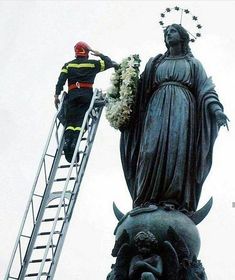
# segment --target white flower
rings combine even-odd
[[[134,99],[135,93],[137,86],[139,70],[140,62],[139,55],[132,55],[125,59],[124,58],[120,65],[119,69],[115,71],[111,78],[112,86],[107,93],[108,104],[106,106],[106,117],[109,121],[111,126],[117,129],[119,129],[127,125],[130,119],[134,103]]]

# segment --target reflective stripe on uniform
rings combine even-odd
[[[66,73],[67,75],[68,71],[68,70],[64,68],[61,70],[61,73]]]
[[[104,71],[105,69],[105,64],[104,60],[100,60],[100,71]]]
[[[95,64],[91,63],[83,63],[77,64],[71,63],[66,67],[79,68],[95,68]]]
[[[81,131],[81,127],[77,127],[69,126],[65,129],[68,130],[77,131]]]

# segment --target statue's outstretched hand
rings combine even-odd
[[[223,112],[224,111],[218,110],[215,113],[215,115],[216,121],[219,127],[224,126],[228,127],[227,128],[227,130],[229,130],[228,123],[229,119],[228,118]]]

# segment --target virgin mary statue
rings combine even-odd
[[[227,125],[227,118],[223,111],[223,107],[219,100],[211,79],[207,75],[202,65],[192,54],[189,47],[189,36],[187,32],[181,25],[174,24],[167,27],[164,32],[164,38],[167,49],[166,53],[149,60],[139,80],[134,111],[130,126],[122,131],[120,146],[122,163],[126,181],[132,198],[134,207],[149,204],[163,205],[168,204],[172,205],[177,209],[182,209],[188,211],[196,211],[201,192],[202,186],[211,168],[213,147],[220,125]]]

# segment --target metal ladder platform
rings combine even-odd
[[[96,133],[99,122],[105,102],[102,96],[102,92],[95,88],[94,93],[90,106],[85,115],[84,119],[72,160],[70,164],[66,162],[63,151],[64,139],[64,128],[58,119],[62,105],[62,103],[53,120],[48,137],[30,195],[19,232],[4,280],[16,279],[20,280],[27,279],[46,279],[50,280],[53,279],[73,211],[79,191]],[[80,160],[77,163],[77,154],[79,153]]]

